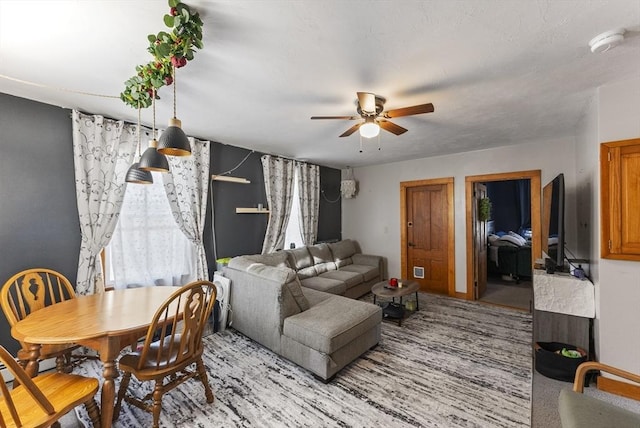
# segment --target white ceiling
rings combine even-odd
[[[177,72],[178,114],[187,135],[335,167],[362,166],[572,136],[595,93],[597,87],[608,82],[640,76],[640,0],[585,1],[557,0],[327,1],[187,0],[187,4],[199,11],[204,22],[204,49],[198,52],[194,61]],[[48,103],[135,122],[138,113],[119,100],[76,93],[81,92],[117,96],[124,88],[123,82],[135,74],[135,66],[152,60],[146,50],[148,35],[165,29],[162,18],[168,9],[166,1],[56,1],[0,0],[0,75],[44,86],[35,86],[0,77],[0,92]],[[355,115],[356,91],[374,92],[387,98],[387,110],[431,102],[436,112],[392,120],[410,131],[398,137],[382,130],[380,141],[365,141],[363,153],[359,153],[360,138],[357,132],[346,138],[337,137],[355,122],[338,120],[311,121],[311,115]],[[592,55],[587,44],[595,35],[617,28],[626,28],[625,43],[608,52]],[[157,114],[159,126],[164,127],[172,115],[171,88],[161,88]],[[151,108],[142,112],[143,123],[151,125]]]

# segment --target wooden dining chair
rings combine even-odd
[[[94,427],[100,427],[100,414],[94,397],[98,390],[99,380],[78,375],[54,372],[42,374],[32,379],[27,374],[4,347],[0,346],[0,360],[21,384],[10,391],[4,380],[0,375],[0,427],[48,427],[77,406],[81,404],[85,405]]]
[[[14,275],[5,283],[0,291],[0,305],[10,325],[14,325],[31,313],[50,305],[75,298],[75,292],[69,280],[61,274],[53,270],[42,268],[35,268],[22,271]],[[40,352],[40,360],[56,358],[56,371],[70,373],[75,362],[71,352],[79,346],[72,344],[62,344],[58,345],[42,345]],[[28,360],[28,345],[21,342],[22,349],[18,351],[18,359],[24,369]]]
[[[190,378],[197,377],[203,384],[207,403],[214,402],[214,396],[207,379],[206,369],[202,360],[203,348],[202,337],[205,326],[213,308],[216,298],[216,286],[208,281],[197,281],[181,287],[169,297],[155,313],[144,342],[140,350],[123,356],[119,359],[119,369],[124,372],[114,410],[114,420],[119,414],[123,400],[153,414],[153,427],[158,428],[162,396]],[[155,381],[155,388],[140,400],[127,392],[132,374],[140,381]]]

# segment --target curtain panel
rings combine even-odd
[[[111,120],[98,115],[87,115],[74,110],[72,116],[74,163],[77,203],[80,223],[81,243],[78,266],[76,292],[81,295],[93,294],[104,290],[96,290],[95,281],[96,275],[103,271],[99,253],[108,243],[117,223],[126,188],[125,175],[134,158],[137,141],[136,126],[127,124],[122,121]]]
[[[294,173],[294,161],[269,155],[265,155],[261,157],[265,187],[267,201],[269,205],[270,214],[262,250],[263,254],[270,253],[283,248],[284,244],[286,228],[291,210],[292,194],[292,185]]]
[[[300,162],[295,162],[295,166],[298,180],[297,179],[299,202],[299,222],[301,235],[305,245],[314,245],[317,235],[320,191],[320,170],[319,166]]]
[[[190,157],[178,157],[168,156],[170,172],[163,175],[165,189],[174,218],[180,229],[191,242],[197,247],[196,270],[196,280],[208,280],[208,272],[206,256],[203,240],[203,236],[208,196],[208,192],[210,160],[210,142],[197,140],[189,136],[192,152]]]

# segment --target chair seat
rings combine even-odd
[[[99,383],[97,379],[70,374],[48,373],[32,378],[35,384],[52,404],[55,410],[54,415],[47,415],[40,407],[35,404],[28,391],[22,384],[11,391],[11,397],[24,427],[42,427],[50,425],[61,416],[87,400],[87,396],[94,396],[98,389]],[[8,428],[16,426],[12,419],[8,417],[9,411],[4,397],[0,397],[0,414],[8,416],[4,418]]]
[[[137,351],[122,356],[119,361],[119,368],[124,371],[133,373],[139,378],[155,379],[166,375],[165,371],[175,371],[176,367],[175,363],[179,349],[181,334],[176,334],[173,339],[173,347],[169,346],[171,337],[166,337],[164,341],[156,341],[149,345],[149,350],[148,357],[140,369],[140,364],[141,352]],[[185,367],[195,362],[195,358],[189,358],[180,365]],[[196,352],[196,356],[200,356],[203,352]],[[158,357],[158,351],[161,347],[159,360]],[[146,376],[144,371],[149,371]]]
[[[563,389],[560,394],[559,401],[559,411],[561,418],[563,428],[581,428],[585,427],[594,428],[605,428],[609,427],[622,428],[636,428],[640,427],[640,414],[635,413],[628,410],[590,396],[572,391],[567,389]]]

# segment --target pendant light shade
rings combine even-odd
[[[153,178],[150,171],[141,170],[139,167],[140,166],[139,162],[134,162],[128,170],[125,179],[126,183],[145,184],[153,184]]]
[[[158,141],[154,139],[149,141],[149,146],[142,155],[139,165],[139,169],[146,171],[169,172],[169,165],[167,160],[164,154],[160,153],[157,149],[158,145]]]
[[[141,184],[153,184],[153,178],[150,171],[140,170],[140,162],[134,162],[130,167],[127,172],[124,180],[128,183]],[[136,148],[138,152],[138,156],[140,156],[140,106],[138,106],[138,118],[136,130],[137,137],[136,140]]]
[[[175,117],[170,119],[169,120],[169,126],[160,136],[158,144],[157,151],[162,154],[174,156],[189,156],[191,153],[191,149],[189,141],[185,133],[181,128],[181,121]]]
[[[164,155],[177,156],[189,156],[191,153],[191,149],[189,141],[185,133],[181,128],[181,121],[176,118],[176,79],[175,66],[172,67],[173,87],[173,118],[169,119],[169,127],[164,131],[160,137],[157,151]]]

